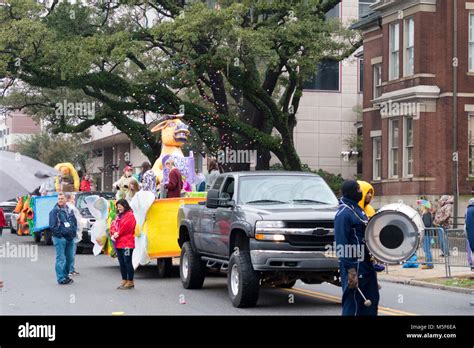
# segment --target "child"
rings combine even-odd
[[[433,232],[429,230],[425,230],[423,238],[423,248],[425,255],[426,260],[425,261],[421,268],[424,269],[433,269],[434,267],[432,261],[431,245],[432,235]],[[427,229],[433,228],[433,218],[431,212],[431,205],[429,201],[423,199],[416,202],[420,205],[421,212],[424,225]]]

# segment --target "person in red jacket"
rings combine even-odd
[[[7,226],[6,220],[4,214],[4,212],[2,208],[0,208],[0,236],[2,236],[3,228]]]
[[[90,178],[88,174],[85,174],[80,184],[80,191],[86,192],[90,192],[91,191],[91,187]]]
[[[120,266],[122,277],[122,283],[117,289],[122,290],[126,290],[134,288],[134,270],[132,262],[132,256],[135,245],[135,238],[134,234],[135,230],[136,222],[133,212],[128,202],[124,199],[120,199],[116,203],[118,214],[111,224],[110,231],[111,238],[114,242]]]
[[[182,175],[178,168],[175,167],[174,162],[172,159],[168,159],[165,163],[166,167],[170,169],[169,176],[169,181],[167,185],[165,187],[167,190],[167,198],[173,198],[180,197],[181,195],[181,191],[183,187]]]

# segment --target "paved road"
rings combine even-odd
[[[339,315],[341,311],[340,304],[340,288],[329,284],[309,285],[298,282],[294,289],[288,290],[268,288],[262,289],[257,307],[249,309],[237,309],[232,306],[227,296],[226,277],[217,275],[207,277],[203,290],[186,290],[182,288],[177,268],[172,277],[167,279],[157,279],[155,264],[139,268],[136,274],[136,289],[129,291],[119,291],[115,289],[120,282],[120,274],[117,260],[103,255],[95,257],[89,254],[76,256],[76,269],[80,272],[73,285],[61,286],[56,283],[54,273],[54,247],[41,244],[36,247],[31,236],[21,237],[5,232],[0,239],[0,279],[4,279],[5,287],[0,293],[0,314],[13,315],[38,314],[88,315],[92,314],[109,315],[116,312],[122,312],[129,315],[233,315],[243,314],[250,315]],[[474,308],[469,305],[470,295],[384,282],[382,282],[380,315],[470,315],[474,314]],[[13,257],[11,253],[5,256],[7,242],[10,248],[28,247],[31,253],[37,248],[37,259]]]

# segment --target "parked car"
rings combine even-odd
[[[251,307],[256,305],[261,285],[291,288],[298,279],[308,284],[316,284],[327,282],[339,285],[339,265],[334,253],[327,253],[334,243],[334,220],[339,201],[324,180],[320,176],[311,173],[265,171],[220,174],[207,194],[207,201],[196,204],[184,204],[178,212],[179,242],[181,249],[180,275],[183,287],[187,289],[202,289],[207,270],[212,269],[227,273],[228,292],[233,305],[237,307]]]
[[[12,218],[13,212],[17,204],[15,201],[8,201],[4,202],[0,202],[0,208],[2,208],[4,213],[5,219],[7,224],[6,228],[9,228],[11,231],[11,233],[16,233],[16,223],[15,224],[15,229],[13,229],[12,222]]]
[[[82,222],[84,227],[82,234],[82,240],[78,244],[77,249],[77,253],[79,254],[83,253],[84,249],[93,249],[93,244],[91,240],[91,235],[90,230],[92,225],[96,220],[91,214],[88,208],[86,203],[85,198],[92,195],[97,195],[104,198],[108,200],[115,200],[115,194],[111,192],[92,191],[90,192],[76,192],[75,203],[81,215],[83,220]]]

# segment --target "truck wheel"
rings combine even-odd
[[[46,245],[51,245],[53,244],[52,237],[52,231],[48,229],[47,228],[44,232],[45,240]]]
[[[285,284],[281,284],[276,287],[282,288],[284,288],[288,289],[293,288],[296,283],[296,280],[293,281]]]
[[[80,246],[77,246],[76,250],[76,254],[83,254],[84,250],[84,247]]]
[[[10,229],[11,234],[17,234],[17,230],[12,227]]]
[[[205,277],[205,272],[204,265],[199,257],[192,248],[190,242],[185,242],[182,247],[181,251],[180,260],[180,275],[183,287],[186,289],[201,289],[203,285]]]
[[[40,243],[41,239],[41,232],[35,232],[34,235],[34,240],[36,243]]]
[[[160,278],[164,278],[169,277],[172,271],[172,258],[159,258],[158,260],[157,258],[158,273],[158,277]]]
[[[242,250],[233,253],[230,259],[227,276],[228,290],[232,303],[236,307],[240,308],[256,306],[258,299],[260,286],[258,273],[254,271],[252,266],[249,251]]]

